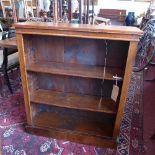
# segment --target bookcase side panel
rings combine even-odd
[[[122,93],[120,99],[120,101],[117,114],[116,119],[114,130],[113,137],[116,138],[118,136],[120,128],[121,123],[124,110],[127,97],[128,93],[128,90],[131,78],[132,73],[132,69],[136,54],[136,53],[138,42],[135,42],[131,41],[130,44],[128,51],[128,55],[126,63],[126,66],[124,78],[122,88]]]
[[[25,51],[24,44],[23,35],[21,34],[17,34],[16,36],[18,44],[17,43],[19,53],[20,69],[21,73],[22,85],[24,94],[24,98],[26,111],[27,122],[30,126],[32,123],[32,115],[31,111],[32,113],[30,102],[30,96],[29,92],[30,94],[28,87],[28,82],[26,68],[26,62],[27,64],[26,60]]]

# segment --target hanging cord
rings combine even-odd
[[[101,94],[99,103],[99,107],[101,107],[101,105],[103,97],[103,86],[105,78],[106,72],[107,61],[108,51],[108,45],[107,40],[104,40],[105,44],[105,53],[104,64],[103,75],[101,85]]]

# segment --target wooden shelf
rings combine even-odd
[[[59,75],[66,75],[79,77],[90,78],[103,79],[103,73],[104,67],[99,67],[88,65],[80,65],[70,64],[58,63],[54,63],[40,62],[39,64],[34,63],[27,66],[27,70],[30,71],[34,72],[47,73]],[[105,79],[109,80],[113,80],[113,76],[117,74],[117,76],[122,78],[124,76],[123,73],[124,73],[123,69],[119,68],[110,67],[106,67],[106,72]]]
[[[112,137],[113,131],[113,125],[112,121],[109,121],[109,123],[105,123],[102,119],[101,117],[95,117],[95,115],[93,120],[91,116],[91,120],[86,114],[83,116],[81,115],[84,115],[80,113],[77,115],[69,115],[71,114],[66,112],[66,113],[54,111],[52,112],[40,112],[34,117],[33,121],[33,125],[40,127],[49,128],[61,131],[64,131],[72,133],[77,133],[85,135],[93,136],[103,138],[108,138]]]
[[[99,97],[84,95],[80,95],[69,93],[65,93],[53,91],[43,90],[37,90],[32,93],[30,98],[31,102],[42,104],[51,105],[60,107],[64,107],[74,109],[78,109],[91,111],[98,112],[102,112],[110,114],[115,114],[116,112],[116,103],[110,99],[108,100],[103,99],[100,105],[99,103],[100,99]]]
[[[117,148],[117,144],[115,139],[107,138],[109,139],[105,138],[97,137],[93,136],[80,134],[71,132],[57,130],[53,128],[41,127],[26,125],[25,124],[25,128],[27,132],[35,135],[49,137],[47,138],[52,137],[56,139],[71,141],[75,142],[75,141],[81,144],[91,145],[101,147],[105,147],[115,149]]]

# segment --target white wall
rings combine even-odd
[[[124,9],[128,11],[126,12],[135,12],[135,14],[136,16],[144,12],[145,10],[145,13],[150,4],[149,2],[136,2],[133,0],[123,0],[125,1],[121,0],[98,0],[98,6],[95,6],[95,11],[97,14],[100,8],[111,9]]]

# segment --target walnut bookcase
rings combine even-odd
[[[81,143],[99,146],[110,147],[116,147],[119,130],[127,96],[132,71],[132,67],[136,52],[137,44],[142,33],[138,28],[130,27],[99,26],[85,25],[55,24],[49,23],[19,23],[15,24],[17,36],[17,41],[20,59],[20,64],[22,81],[27,118],[26,130],[31,133],[61,139],[65,139]],[[112,88],[115,83],[115,79],[112,77],[116,75],[123,78],[117,82],[120,89],[116,103],[111,98]],[[103,77],[104,67],[106,68],[104,78]],[[106,56],[106,64],[104,62]],[[100,101],[102,95],[102,101]]]

